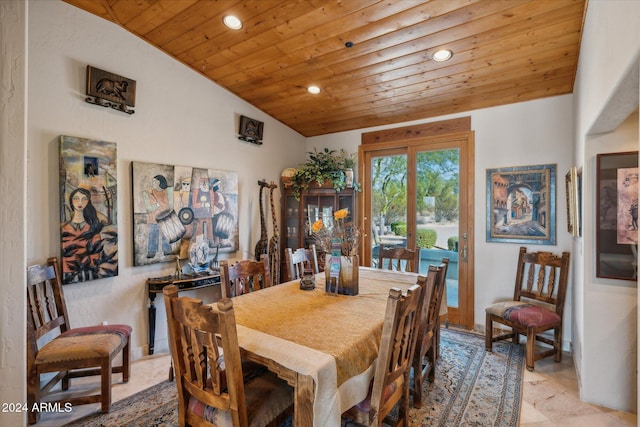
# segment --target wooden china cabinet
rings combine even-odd
[[[316,219],[321,219],[323,214],[332,216],[336,210],[347,208],[350,215],[346,218],[346,222],[356,221],[356,192],[352,187],[339,191],[327,186],[319,187],[312,187],[301,193],[299,201],[293,195],[293,189],[283,184],[282,189],[281,236],[281,282],[290,280],[284,253],[288,247],[294,250],[302,247],[307,248],[314,243],[310,227]],[[324,269],[324,253],[318,248],[318,254],[320,271]]]

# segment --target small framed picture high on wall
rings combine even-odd
[[[596,277],[627,280],[637,280],[638,209],[638,152],[625,152],[623,153],[610,153],[597,155],[597,202],[596,245]]]

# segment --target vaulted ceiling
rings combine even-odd
[[[68,3],[119,25],[305,136],[310,136],[421,119],[564,94],[572,93],[587,0],[216,0],[63,0]],[[231,13],[243,21],[241,30],[231,30],[224,26],[222,18]],[[450,49],[454,55],[447,63],[432,60],[433,52],[442,48]],[[322,92],[314,96],[306,91],[311,84],[320,87]]]

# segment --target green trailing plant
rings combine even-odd
[[[337,151],[324,148],[325,150],[309,152],[309,159],[304,163],[299,166],[297,171],[292,178],[292,193],[296,200],[300,199],[301,192],[307,190],[312,183],[316,183],[321,186],[327,182],[331,184],[336,191],[340,191],[346,188],[345,176],[344,169],[353,168],[355,161],[354,155],[350,155],[344,150]],[[359,185],[354,182],[354,188],[359,189]]]

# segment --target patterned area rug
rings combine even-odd
[[[518,425],[522,393],[522,384],[524,360],[524,345],[515,346],[505,341],[494,343],[493,352],[488,354],[484,347],[484,336],[452,329],[443,329],[441,336],[441,356],[436,367],[436,379],[434,384],[424,381],[423,407],[419,409],[411,408],[409,426],[500,426],[509,427]],[[128,426],[133,427],[177,427],[177,412],[175,383],[166,381],[158,385],[145,390],[113,404],[109,414],[97,413],[77,420],[67,426],[98,427]],[[343,421],[343,427],[357,425]],[[289,419],[286,426],[292,423]]]

